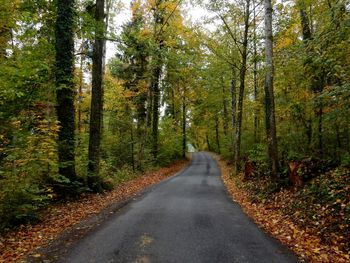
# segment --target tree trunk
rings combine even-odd
[[[207,135],[206,133],[206,141],[208,150],[210,153],[212,149],[211,148],[209,137],[208,133]]]
[[[226,90],[223,76],[222,78],[222,91],[223,109],[223,121],[224,135],[227,136],[228,134],[228,112],[227,107]]]
[[[245,20],[245,24],[243,40],[242,49],[242,63],[240,69],[240,84],[238,102],[237,114],[237,118],[235,134],[235,147],[234,170],[234,174],[237,174],[240,169],[241,155],[240,147],[241,147],[242,122],[243,114],[243,105],[245,86],[245,81],[247,65],[247,61],[248,39],[249,28],[250,8],[250,0],[246,0]]]
[[[218,154],[221,154],[220,141],[219,126],[219,120],[217,116],[216,115],[215,123],[216,139],[217,149]]]
[[[59,173],[72,181],[76,181],[75,164],[75,116],[74,101],[75,97],[74,76],[74,18],[75,14],[74,5],[74,0],[57,0],[57,16],[55,32],[56,38],[55,51],[56,49],[56,69],[55,73],[56,77],[55,83],[57,91],[56,93],[57,103],[56,110],[58,120],[60,124],[60,128],[58,136],[58,143]]]
[[[171,90],[171,102],[172,100],[171,110],[173,119],[176,120],[176,107],[175,96],[175,92],[173,87]]]
[[[80,135],[82,131],[82,107],[81,107],[83,95],[83,79],[84,75],[83,68],[83,57],[81,54],[80,59],[80,63],[79,76],[79,80],[78,97],[78,131]]]
[[[236,118],[236,95],[236,70],[234,66],[232,66],[232,72],[231,87],[231,91],[230,89],[231,95],[231,117],[233,133],[232,136],[232,152],[234,158],[235,156],[235,141],[234,134],[235,136]]]
[[[162,33],[159,27],[162,27],[164,22],[163,12],[164,11],[160,9],[163,2],[163,0],[158,0],[155,7],[154,14],[154,22],[155,24],[154,29],[156,45],[155,64],[153,67],[153,70],[151,84],[151,90],[153,99],[152,112],[152,152],[154,160],[157,160],[158,154],[158,135],[159,121],[160,87],[160,77],[161,79],[163,61],[162,56],[162,51],[164,47],[164,43]],[[159,32],[156,31],[159,30]]]
[[[265,34],[266,56],[266,67],[265,90],[265,100],[266,122],[266,128],[268,148],[269,162],[270,167],[273,177],[276,177],[279,169],[278,164],[278,151],[276,131],[275,108],[274,94],[273,81],[274,74],[273,55],[273,42],[272,19],[272,14],[273,10],[272,7],[271,0],[265,0]]]
[[[130,132],[131,148],[131,159],[133,172],[135,172],[135,162],[134,147],[135,149],[134,144],[135,146],[134,141],[134,133],[133,122],[133,118],[131,118],[130,128]]]
[[[186,121],[187,115],[186,110],[187,112],[186,105],[186,89],[184,89],[184,91],[182,99],[182,110],[183,114],[182,127],[182,139],[183,137],[182,144],[182,157],[185,158],[186,156],[187,143],[186,126]]]
[[[95,40],[93,54],[92,83],[91,105],[89,147],[88,157],[89,161],[88,166],[88,186],[95,191],[102,191],[102,182],[99,176],[100,164],[100,147],[102,135],[102,122],[103,100],[103,89],[102,85],[103,75],[103,70],[104,38],[104,0],[96,0],[95,20],[97,24],[95,32]]]
[[[147,111],[146,106],[148,99],[148,93],[149,92],[141,90],[143,91],[138,90],[139,95],[136,97],[137,119],[137,131],[136,131],[138,143],[137,162],[137,169],[142,171],[144,155],[144,146],[147,129],[146,125],[147,123]],[[141,61],[141,70],[137,72],[137,83],[139,84],[141,80],[142,80],[144,76],[144,72],[146,71],[146,58],[142,56]]]
[[[254,142],[257,143],[258,143],[258,125],[259,127],[258,118],[258,110],[256,106],[258,99],[258,94],[257,65],[257,46],[256,21],[256,11],[255,0],[253,0],[254,12],[254,18],[253,23],[254,31],[253,30],[254,45],[253,57],[254,65],[253,75],[254,81],[254,100],[255,104],[254,115]]]
[[[318,116],[318,147],[319,153],[322,157],[323,155],[323,121],[323,106],[321,101],[319,107],[317,114]]]
[[[307,137],[308,149],[310,149],[312,141],[312,131],[313,133],[312,124],[312,120],[310,119],[308,120],[306,120],[305,129],[305,130]]]
[[[147,129],[151,129],[152,123],[152,110],[153,100],[152,83],[151,86],[148,91],[147,96],[147,104],[146,119],[146,123]]]
[[[138,146],[137,161],[137,168],[138,170],[142,170],[143,165],[144,153],[144,146],[146,134],[147,128],[146,130],[147,114],[147,110],[145,107],[148,98],[148,94],[144,92],[143,93],[139,95],[137,103],[137,114],[138,118],[137,125],[137,136],[138,142],[139,148]]]
[[[312,35],[311,32],[310,24],[308,16],[306,12],[306,8],[305,5],[304,0],[300,0],[298,4],[299,4],[299,9],[301,21],[302,29],[303,40],[306,41],[310,39]]]
[[[160,65],[156,65],[153,76],[151,90],[153,95],[152,120],[152,153],[155,161],[156,159],[157,161],[158,153],[158,136],[159,116],[160,92],[159,85],[159,84],[161,73],[161,67]]]

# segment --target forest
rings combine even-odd
[[[0,0],[0,232],[6,232],[22,224],[39,222],[40,212],[51,204],[89,193],[103,193],[148,171],[163,167],[186,157],[189,148],[216,153],[231,167],[230,178],[235,180],[259,202],[265,202],[284,189],[289,189],[293,194],[293,206],[284,212],[297,219],[322,223],[316,226],[326,245],[336,241],[340,250],[349,252],[350,244],[350,3],[345,0],[288,0],[284,1],[258,0],[137,0],[127,1],[105,0]],[[192,19],[194,6],[202,15],[200,19]],[[117,26],[125,10],[128,17],[122,25]]]

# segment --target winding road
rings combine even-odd
[[[271,263],[298,262],[294,255],[275,240],[269,237],[262,231],[243,213],[238,204],[232,202],[224,187],[217,164],[208,153],[194,153],[191,165],[175,176],[151,188],[137,199],[131,202],[82,239],[73,245],[68,250],[58,261],[66,263],[109,262],[133,262],[146,263],[150,262],[189,263],[206,262],[210,263],[243,262]]]

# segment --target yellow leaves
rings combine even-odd
[[[278,50],[281,49],[285,48],[293,44],[294,42],[294,40],[289,37],[285,37],[283,38],[278,41],[277,42],[276,47]]]
[[[152,30],[148,28],[144,28],[139,32],[139,36],[141,39],[145,39],[151,37],[153,34]]]
[[[131,10],[133,15],[135,16],[140,10],[142,6],[141,0],[136,0],[132,3]]]
[[[137,94],[135,91],[129,90],[125,90],[123,86],[123,82],[122,81],[118,79],[113,77],[108,71],[105,76],[105,86],[106,84],[105,93],[105,97],[104,108],[107,110],[114,110],[119,108],[123,103],[127,103],[130,99],[134,98]],[[144,87],[145,83],[141,83],[141,87]]]
[[[20,129],[21,125],[21,121],[17,120],[16,120],[11,123],[14,128],[16,129]]]
[[[137,97],[137,93],[130,90],[125,90],[123,96],[124,94],[124,98],[129,99],[131,99],[135,97],[136,95]]]
[[[298,229],[293,227],[292,229],[293,231],[293,235],[292,233],[293,239],[298,238],[296,237],[300,234],[300,230],[298,230]]]

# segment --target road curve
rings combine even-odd
[[[296,258],[284,247],[276,241],[265,234],[242,212],[238,204],[232,202],[226,193],[217,164],[209,154],[201,152],[193,154],[192,164],[185,170],[176,176],[156,186],[136,200],[130,203],[85,237],[72,246],[58,261],[66,263],[109,262],[135,262],[146,263],[150,262],[189,263],[206,262],[210,263],[243,262],[271,263],[298,262]]]

